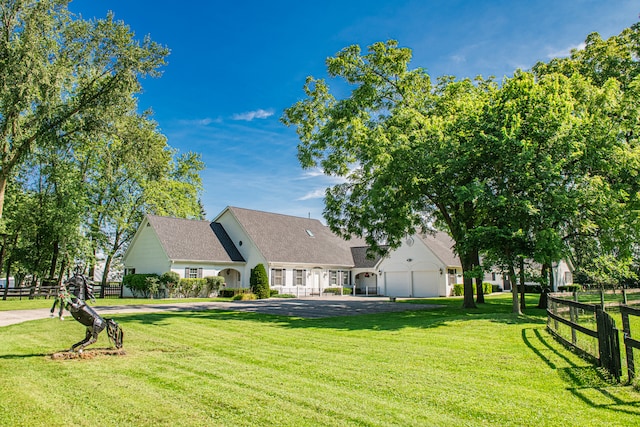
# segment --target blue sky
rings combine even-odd
[[[146,35],[171,50],[161,78],[143,80],[144,93],[139,96],[141,110],[151,109],[170,146],[182,152],[191,151],[200,152],[207,167],[202,176],[205,190],[202,199],[209,220],[228,205],[322,219],[324,189],[336,182],[315,170],[302,170],[296,158],[297,137],[294,129],[286,127],[279,122],[282,111],[304,97],[302,87],[307,76],[326,77],[325,59],[347,46],[357,44],[365,48],[375,42],[392,39],[413,50],[412,68],[423,67],[433,78],[443,75],[462,77],[511,75],[516,68],[528,69],[538,61],[566,55],[571,48],[579,47],[589,33],[597,32],[606,38],[637,22],[640,6],[636,0],[529,0],[464,1],[460,0],[328,0],[312,2],[297,0],[178,1],[158,0],[73,0],[68,8],[86,19],[105,17],[109,10],[128,25],[140,40]]]

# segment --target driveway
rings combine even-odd
[[[417,304],[390,302],[388,298],[382,297],[369,297],[336,296],[328,297],[289,299],[280,299],[276,298],[264,300],[221,302],[194,302],[186,303],[114,306],[92,306],[98,313],[104,316],[111,314],[134,313],[147,313],[163,311],[189,311],[224,310],[248,312],[305,318],[319,318],[405,311],[432,309],[440,306],[431,304]],[[0,327],[32,320],[43,319],[49,317],[49,309],[43,309],[6,311],[0,311]]]

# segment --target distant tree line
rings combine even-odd
[[[98,256],[104,257],[105,268],[104,281],[114,260],[121,256],[141,221],[145,212],[182,217],[199,217],[203,214],[198,198],[201,187],[200,173],[204,166],[199,155],[194,153],[180,154],[170,148],[148,112],[138,112],[137,94],[141,91],[140,78],[158,76],[169,50],[147,38],[136,40],[128,27],[110,14],[103,19],[87,21],[70,14],[65,0],[13,0],[0,4],[0,176],[0,275],[19,278],[29,275],[37,279],[60,277],[78,261],[92,271]]]
[[[484,269],[497,265],[515,283],[524,280],[525,260],[537,260],[547,283],[552,283],[551,266],[561,259],[569,259],[577,270],[576,279],[605,286],[638,280],[640,214],[640,23],[605,41],[596,33],[587,36],[585,48],[572,51],[571,56],[538,63],[529,71],[518,70],[498,83],[493,78],[457,79],[453,76],[441,76],[434,81],[424,69],[409,69],[412,52],[392,40],[373,44],[365,53],[357,45],[347,47],[326,61],[330,78],[344,80],[353,91],[341,100],[333,96],[326,80],[309,77],[304,87],[306,97],[286,110],[281,121],[296,128],[299,138],[298,156],[303,168],[319,167],[328,175],[340,177],[343,182],[327,189],[324,214],[332,230],[344,236],[362,235],[374,249],[383,244],[398,248],[406,235],[435,228],[446,230],[453,239],[464,270],[464,308],[483,301],[481,277]],[[513,311],[519,313],[523,302],[514,291]],[[474,302],[473,278],[478,291]]]

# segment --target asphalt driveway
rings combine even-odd
[[[208,302],[115,306],[92,306],[98,313],[104,316],[111,314],[156,312],[163,311],[189,311],[224,310],[248,312],[305,318],[320,318],[378,313],[434,309],[438,305],[390,302],[388,298],[380,297],[333,296],[329,297],[290,299],[275,299],[244,301],[222,302]],[[0,311],[0,327],[32,320],[47,318],[50,314],[49,309],[35,309],[31,310]]]

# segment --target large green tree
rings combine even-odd
[[[112,15],[100,20],[87,21],[71,16],[67,8],[68,0],[10,0],[0,4],[0,123],[0,219],[2,215],[7,184],[12,174],[26,159],[35,148],[53,144],[65,146],[73,140],[75,133],[99,129],[107,118],[117,114],[120,106],[130,106],[134,95],[140,90],[139,77],[157,74],[157,68],[163,64],[168,50],[147,38],[141,43],[135,40],[132,33],[125,24],[114,20]]]
[[[303,167],[321,167],[326,174],[342,177],[346,182],[330,187],[326,193],[325,217],[333,231],[346,237],[353,235],[364,236],[371,247],[380,251],[382,242],[392,248],[399,246],[407,234],[426,229],[435,216],[446,227],[456,243],[455,249],[460,256],[464,272],[464,307],[474,307],[472,277],[478,274],[478,248],[468,239],[469,231],[476,227],[475,202],[480,185],[476,175],[484,160],[477,150],[477,120],[495,84],[481,79],[475,83],[468,80],[458,82],[446,76],[433,85],[428,73],[421,69],[408,70],[411,52],[408,48],[399,48],[395,40],[371,45],[367,53],[362,53],[359,46],[349,46],[327,61],[329,75],[341,78],[353,88],[349,97],[338,100],[330,93],[326,81],[309,78],[305,86],[306,98],[286,110],[282,120],[287,125],[296,126],[300,139],[299,158]]]
[[[622,277],[632,264],[637,264],[638,243],[640,236],[640,148],[638,137],[640,128],[640,23],[636,23],[619,34],[603,40],[597,33],[590,34],[586,39],[584,48],[574,50],[569,57],[553,59],[547,63],[538,63],[532,70],[539,79],[553,73],[559,73],[569,76],[582,76],[595,88],[583,91],[585,95],[599,91],[596,96],[591,96],[589,101],[584,103],[589,121],[583,133],[584,141],[581,154],[577,160],[585,173],[577,183],[582,191],[576,199],[579,206],[565,230],[565,240],[571,250],[570,254],[575,267],[582,273],[597,282],[612,284]],[[617,267],[613,268],[612,259],[617,259]]]

